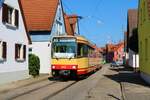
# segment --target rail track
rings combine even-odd
[[[57,81],[59,80],[53,81],[45,80],[41,82],[28,85],[18,88],[15,89],[2,94],[0,94],[0,100],[34,100],[30,98],[32,98],[33,95],[33,99],[35,97],[39,97],[37,96],[41,97],[38,99],[42,100],[41,99],[43,100],[47,100],[58,94],[63,91],[70,87],[78,82],[79,81]],[[46,91],[46,96],[44,93],[44,97],[41,93],[44,91]]]

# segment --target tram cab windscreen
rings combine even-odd
[[[67,59],[75,58],[77,53],[77,48],[76,39],[74,38],[55,38],[53,39],[52,48],[52,57],[57,59],[62,58],[69,58]]]

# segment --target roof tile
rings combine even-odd
[[[25,20],[27,24],[27,30],[30,31],[35,31],[39,30],[50,31],[52,27],[56,12],[58,4],[59,4],[59,0],[21,0],[21,4],[23,8],[23,12],[25,16]]]
[[[68,35],[75,35],[75,29],[77,21],[77,15],[68,15],[64,14],[65,22],[66,31]]]

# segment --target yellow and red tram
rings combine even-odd
[[[57,36],[59,37],[54,37],[52,41],[52,58],[51,65],[52,75],[55,76],[71,76],[71,77],[83,75],[87,74],[91,72],[95,71],[95,70],[100,68],[100,58],[99,53],[95,50],[94,45],[89,42],[88,40],[81,36]]]

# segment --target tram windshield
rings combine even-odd
[[[71,58],[75,58],[76,54],[76,48],[77,50],[76,42],[65,42],[60,41],[56,42],[53,42],[53,54],[52,52],[53,58],[66,58],[70,59]]]

